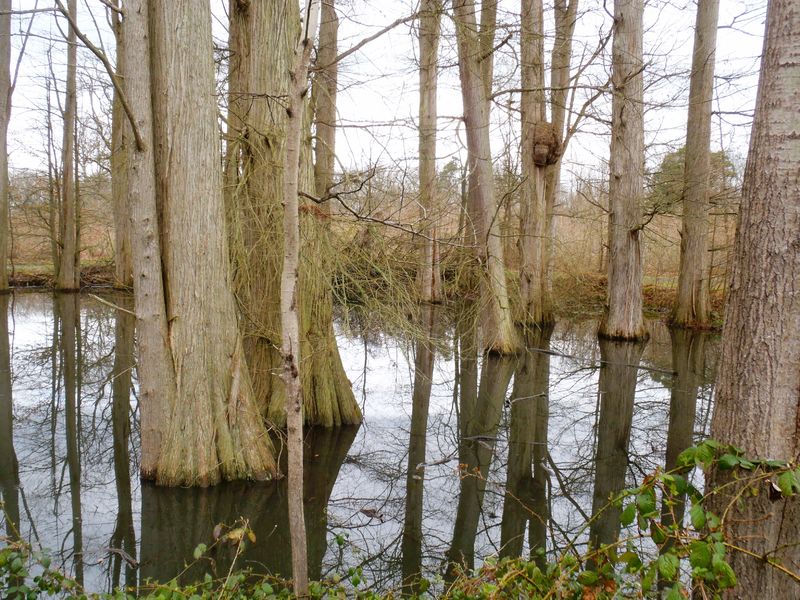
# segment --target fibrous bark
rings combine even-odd
[[[710,167],[710,137],[717,24],[720,0],[699,0],[696,19],[694,45],[690,85],[684,172],[680,265],[676,303],[671,318],[671,324],[682,327],[706,327],[709,322],[708,244],[707,240]]]
[[[442,5],[441,0],[423,0],[420,8],[419,25],[419,80],[420,84],[419,99],[419,196],[421,231],[422,235],[420,261],[418,272],[418,281],[420,300],[424,302],[441,302],[441,275],[438,260],[438,247],[433,216],[436,206],[437,185],[436,176],[437,96],[437,86],[438,76],[437,69],[438,47],[440,34]]]
[[[322,198],[329,192],[334,181],[336,122],[336,101],[338,89],[338,63],[337,59],[339,22],[335,4],[336,0],[322,0],[320,15],[319,39],[316,62],[317,66],[312,85],[312,103],[314,110],[315,141],[314,150],[314,183],[317,197]],[[330,206],[325,202],[319,209],[330,213]]]
[[[77,110],[76,74],[77,70],[77,39],[75,30],[70,25],[68,32],[66,87],[63,120],[62,162],[61,183],[61,205],[59,243],[59,261],[56,272],[56,290],[77,290],[79,286],[79,268],[77,186],[75,179],[75,133]],[[73,21],[77,18],[77,0],[68,0],[68,11]]]
[[[570,84],[570,72],[573,38],[577,15],[579,0],[554,0],[553,4],[555,25],[555,36],[551,58],[550,82],[551,86],[550,103],[550,113],[553,130],[559,143],[558,158],[555,163],[548,166],[545,173],[545,199],[547,222],[547,234],[544,247],[544,275],[545,293],[552,298],[552,276],[554,256],[554,243],[555,221],[554,214],[556,197],[560,183],[561,157],[566,149],[568,140],[565,130],[567,109],[568,88]]]
[[[800,103],[800,11],[793,0],[772,0],[768,7],[760,78],[737,232],[711,432],[716,439],[739,446],[750,457],[796,461],[800,455],[800,297],[797,290],[800,273],[800,141],[797,107]],[[718,506],[731,508],[723,523],[727,539],[760,557],[768,557],[796,573],[800,567],[800,547],[797,543],[800,526],[800,502],[796,496],[772,502],[764,489],[756,498],[746,492],[743,506],[737,501],[738,483],[726,495],[719,489]],[[728,596],[732,598],[750,598],[754,589],[764,598],[797,598],[800,586],[764,560],[754,560],[742,552],[733,552],[731,562],[740,583]],[[708,490],[717,487],[726,475],[718,471],[707,483]]]
[[[228,202],[228,216],[231,228],[234,285],[241,310],[246,355],[259,405],[270,421],[280,426],[286,423],[285,388],[277,375],[281,370],[280,276],[283,252],[282,202],[288,116],[283,100],[290,90],[289,72],[300,23],[298,4],[288,1],[281,2],[232,2],[230,28],[231,58],[229,80],[229,131],[226,181]],[[326,240],[329,233],[328,210],[304,202],[300,207],[302,239],[298,302],[303,369],[300,375],[304,402],[304,417],[307,423],[333,426],[360,422],[361,415],[342,365],[332,327],[332,298],[329,280],[331,259]],[[300,144],[299,190],[312,194],[314,185],[309,135],[303,133]],[[307,107],[302,105],[298,116],[303,119],[303,132],[309,132]]]
[[[8,271],[10,227],[9,218],[9,184],[8,161],[8,128],[11,110],[11,90],[10,69],[11,39],[11,0],[0,0],[0,7],[0,293],[8,289]]]
[[[612,121],[609,172],[609,257],[607,306],[600,328],[599,335],[610,339],[631,340],[646,338],[647,334],[642,315],[642,278],[643,274],[641,241],[644,153],[643,90],[643,0],[616,0],[614,6],[614,28],[612,54]]]
[[[520,102],[521,122],[521,151],[522,181],[520,205],[520,292],[523,304],[522,321],[528,325],[551,323],[553,318],[548,289],[546,269],[547,265],[546,252],[548,229],[545,190],[546,166],[551,144],[541,143],[543,135],[536,136],[542,130],[553,133],[546,120],[544,85],[544,54],[543,11],[541,0],[521,0],[522,33],[521,38],[521,80],[523,89]],[[543,160],[537,160],[541,148],[545,148]]]
[[[800,333],[800,295],[796,291],[800,278],[800,143],[797,107],[800,103],[800,17],[797,6],[789,0],[773,0],[769,9],[755,117],[744,181],[742,206],[734,250],[734,256],[723,339],[712,431],[718,439],[741,446],[748,454],[764,458],[796,458],[800,452]]]
[[[115,88],[112,112],[111,164],[111,180],[114,215],[114,244],[115,286],[125,288],[131,288],[133,284],[131,259],[129,215],[127,204],[127,170],[126,159],[129,140],[127,118],[125,114],[119,92]],[[114,30],[116,42],[117,75],[122,76],[125,71],[124,65],[125,55],[121,15],[114,15]]]
[[[482,345],[485,350],[502,354],[515,352],[520,345],[515,331],[510,307],[499,219],[495,218],[497,211],[489,132],[490,95],[492,80],[492,55],[497,6],[496,2],[483,2],[481,8],[481,23],[479,28],[476,22],[474,1],[470,0],[456,0],[453,4],[457,38],[462,98],[466,133],[469,171],[468,211],[470,232],[481,274],[481,323]]]
[[[139,365],[142,411],[142,475],[162,485],[211,485],[223,479],[270,478],[276,470],[269,440],[254,398],[244,356],[230,284],[216,125],[209,3],[130,0],[125,16],[126,88],[143,145],[130,152],[128,176],[131,214],[137,322],[139,329]]]

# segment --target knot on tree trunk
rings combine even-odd
[[[534,163],[539,167],[555,164],[560,156],[560,143],[555,129],[551,123],[543,121],[534,123],[533,140],[533,151]]]

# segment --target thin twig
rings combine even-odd
[[[96,46],[81,32],[72,16],[69,13],[60,0],[55,0],[59,11],[65,16],[76,35],[83,43],[103,64],[111,80],[115,91],[119,96],[121,103],[130,123],[134,136],[137,151],[143,151],[146,147],[137,126],[135,119],[129,104],[119,81],[119,77],[105,54]]]

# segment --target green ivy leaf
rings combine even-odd
[[[581,585],[589,587],[594,586],[598,582],[599,578],[596,572],[586,570],[580,573],[577,578],[578,581]]]
[[[647,490],[636,496],[636,504],[642,517],[646,517],[656,515],[656,502],[654,490]]]
[[[659,545],[663,544],[667,538],[666,532],[664,528],[661,524],[654,520],[652,520],[650,530],[651,537],[656,544]]]
[[[703,541],[696,541],[691,543],[689,559],[690,564],[695,570],[696,575],[698,569],[707,569],[711,567],[712,557],[712,552],[707,543]]]
[[[680,467],[693,467],[696,463],[696,459],[697,447],[690,447],[680,453],[677,459],[677,465]]]
[[[730,588],[735,586],[737,581],[734,571],[726,561],[718,555],[716,553],[712,558],[712,565],[713,571],[716,576],[719,583],[722,588]]]
[[[634,521],[636,514],[636,505],[633,503],[629,503],[622,512],[620,516],[620,521],[623,526],[628,526]]]
[[[719,468],[726,470],[731,469],[735,467],[740,464],[740,458],[732,454],[724,454],[719,458],[718,462]]]
[[[679,561],[678,557],[670,553],[660,555],[657,561],[658,570],[662,577],[669,580],[673,580],[676,577],[679,565]]]
[[[682,588],[680,583],[675,583],[669,590],[665,596],[665,600],[685,600],[685,597],[682,592]]]
[[[708,440],[702,444],[698,446],[696,451],[695,458],[695,462],[701,464],[706,467],[712,463],[714,459],[714,452],[712,446],[708,444]]]
[[[706,524],[706,516],[704,508],[701,504],[694,504],[690,511],[690,517],[692,525],[696,530],[701,530]]]
[[[193,556],[195,560],[197,560],[204,554],[207,549],[207,545],[203,543],[199,543],[195,548],[193,552]]]
[[[800,490],[800,484],[797,480],[793,471],[784,471],[778,478],[777,483],[784,497],[794,496],[795,490]]]

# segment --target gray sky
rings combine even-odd
[[[402,24],[342,62],[340,75],[338,153],[340,164],[347,168],[363,168],[372,161],[413,169],[416,163],[418,78],[415,68],[417,42],[413,24]],[[696,4],[691,0],[649,0],[645,10],[645,48],[647,67],[646,118],[649,167],[657,165],[663,154],[684,144],[689,75]],[[748,144],[750,115],[754,104],[766,1],[722,0],[718,40],[712,149],[726,149],[742,166]],[[44,121],[44,79],[48,72],[48,48],[52,56],[54,72],[62,90],[67,48],[52,14],[38,14],[21,64],[10,128],[10,161],[12,168],[46,168]],[[452,23],[445,17],[441,43],[439,93],[440,133],[437,153],[442,164],[454,156],[463,154],[463,131],[458,127],[461,105]],[[340,47],[341,51],[415,9],[412,0],[340,0],[341,23]],[[587,172],[602,163],[608,155],[608,126],[600,120],[609,116],[609,97],[602,97],[593,107],[594,118],[584,120],[565,157],[564,179],[567,184],[573,173]],[[496,57],[496,90],[518,87],[516,65],[519,1],[500,0],[498,37],[512,32],[513,36]],[[611,25],[611,18],[598,0],[582,0],[573,53],[573,75],[584,57],[591,54]],[[518,96],[503,94],[493,109],[493,151],[497,157],[508,142],[512,160],[518,155],[518,114],[503,108],[510,101],[515,107]],[[113,54],[113,38],[100,0],[79,0],[80,24],[85,33]],[[582,73],[574,104],[579,107],[596,86],[606,84],[609,70],[610,44],[603,55]],[[84,49],[78,57],[83,78],[102,76],[102,66]],[[214,0],[214,34],[220,44],[225,44],[225,16],[223,0]],[[84,115],[103,104],[102,97],[83,92],[78,102]],[[545,1],[546,55],[552,40],[552,11]],[[30,14],[13,17],[12,32],[26,30]],[[31,10],[35,0],[14,0],[14,9]],[[51,0],[39,0],[39,8],[52,6]],[[21,34],[12,41],[16,51],[21,44]],[[55,121],[56,139],[60,139],[60,122]]]

